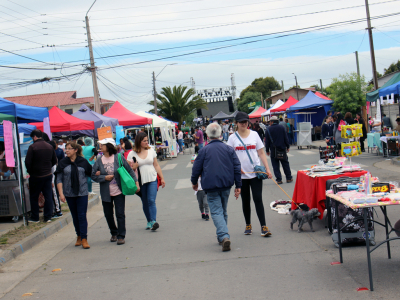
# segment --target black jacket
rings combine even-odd
[[[280,150],[290,149],[290,146],[285,128],[277,123],[275,123],[267,128],[265,132],[265,144],[266,152],[269,152],[274,153],[274,151],[275,147]],[[274,147],[272,144],[271,138],[272,136]]]
[[[42,139],[37,139],[33,144],[29,146],[25,160],[25,164],[27,171],[31,177],[44,177],[52,174],[52,167],[57,164],[57,159],[55,151],[53,147],[48,143]]]
[[[326,123],[325,122],[322,126],[321,132],[322,136],[322,138],[326,139],[324,138],[328,137],[333,137],[333,133],[334,125],[332,122],[328,124]]]

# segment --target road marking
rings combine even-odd
[[[170,170],[174,169],[177,165],[178,164],[168,164],[161,170]]]
[[[194,166],[193,165],[190,161],[186,167],[187,168]]]
[[[186,178],[188,179],[179,179],[175,187],[175,189],[179,189],[192,188],[192,184],[190,180],[190,179]]]

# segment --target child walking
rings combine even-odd
[[[195,193],[196,196],[199,204],[199,208],[203,219],[206,221],[210,220],[209,219],[209,208],[207,200],[207,196],[204,190],[202,189],[201,184],[201,177],[200,175],[198,182],[198,189]]]

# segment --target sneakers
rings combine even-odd
[[[252,233],[252,226],[250,223],[248,226],[247,224],[244,232],[245,235],[251,235]]]
[[[222,242],[222,250],[223,252],[228,251],[232,250],[231,249],[230,245],[231,243],[229,239],[230,238],[224,238]]]
[[[28,221],[30,223],[39,223],[39,220],[35,220],[31,218],[29,218]]]
[[[154,231],[158,229],[159,228],[159,224],[155,221],[152,221],[152,225],[151,230]]]
[[[51,223],[52,222],[50,218],[49,220],[44,220],[44,223]]]
[[[59,218],[63,216],[62,212],[57,212],[59,213],[53,213],[55,214],[51,217],[54,219]]]
[[[209,214],[205,214],[205,218],[204,216],[205,221],[209,221]]]
[[[145,229],[148,230],[150,230],[152,227],[152,222],[148,222]]]
[[[202,219],[205,219],[205,214],[203,212],[201,215]]]
[[[272,234],[269,230],[267,226],[262,226],[261,232],[261,236],[266,237],[268,237],[272,235]]]

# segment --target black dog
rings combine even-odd
[[[316,207],[308,211],[298,210],[293,210],[289,213],[293,216],[291,223],[290,222],[292,231],[293,229],[293,224],[299,221],[298,229],[298,233],[299,232],[303,231],[302,227],[305,222],[308,222],[310,226],[312,232],[314,232],[312,225],[313,219],[321,215],[321,214]]]

